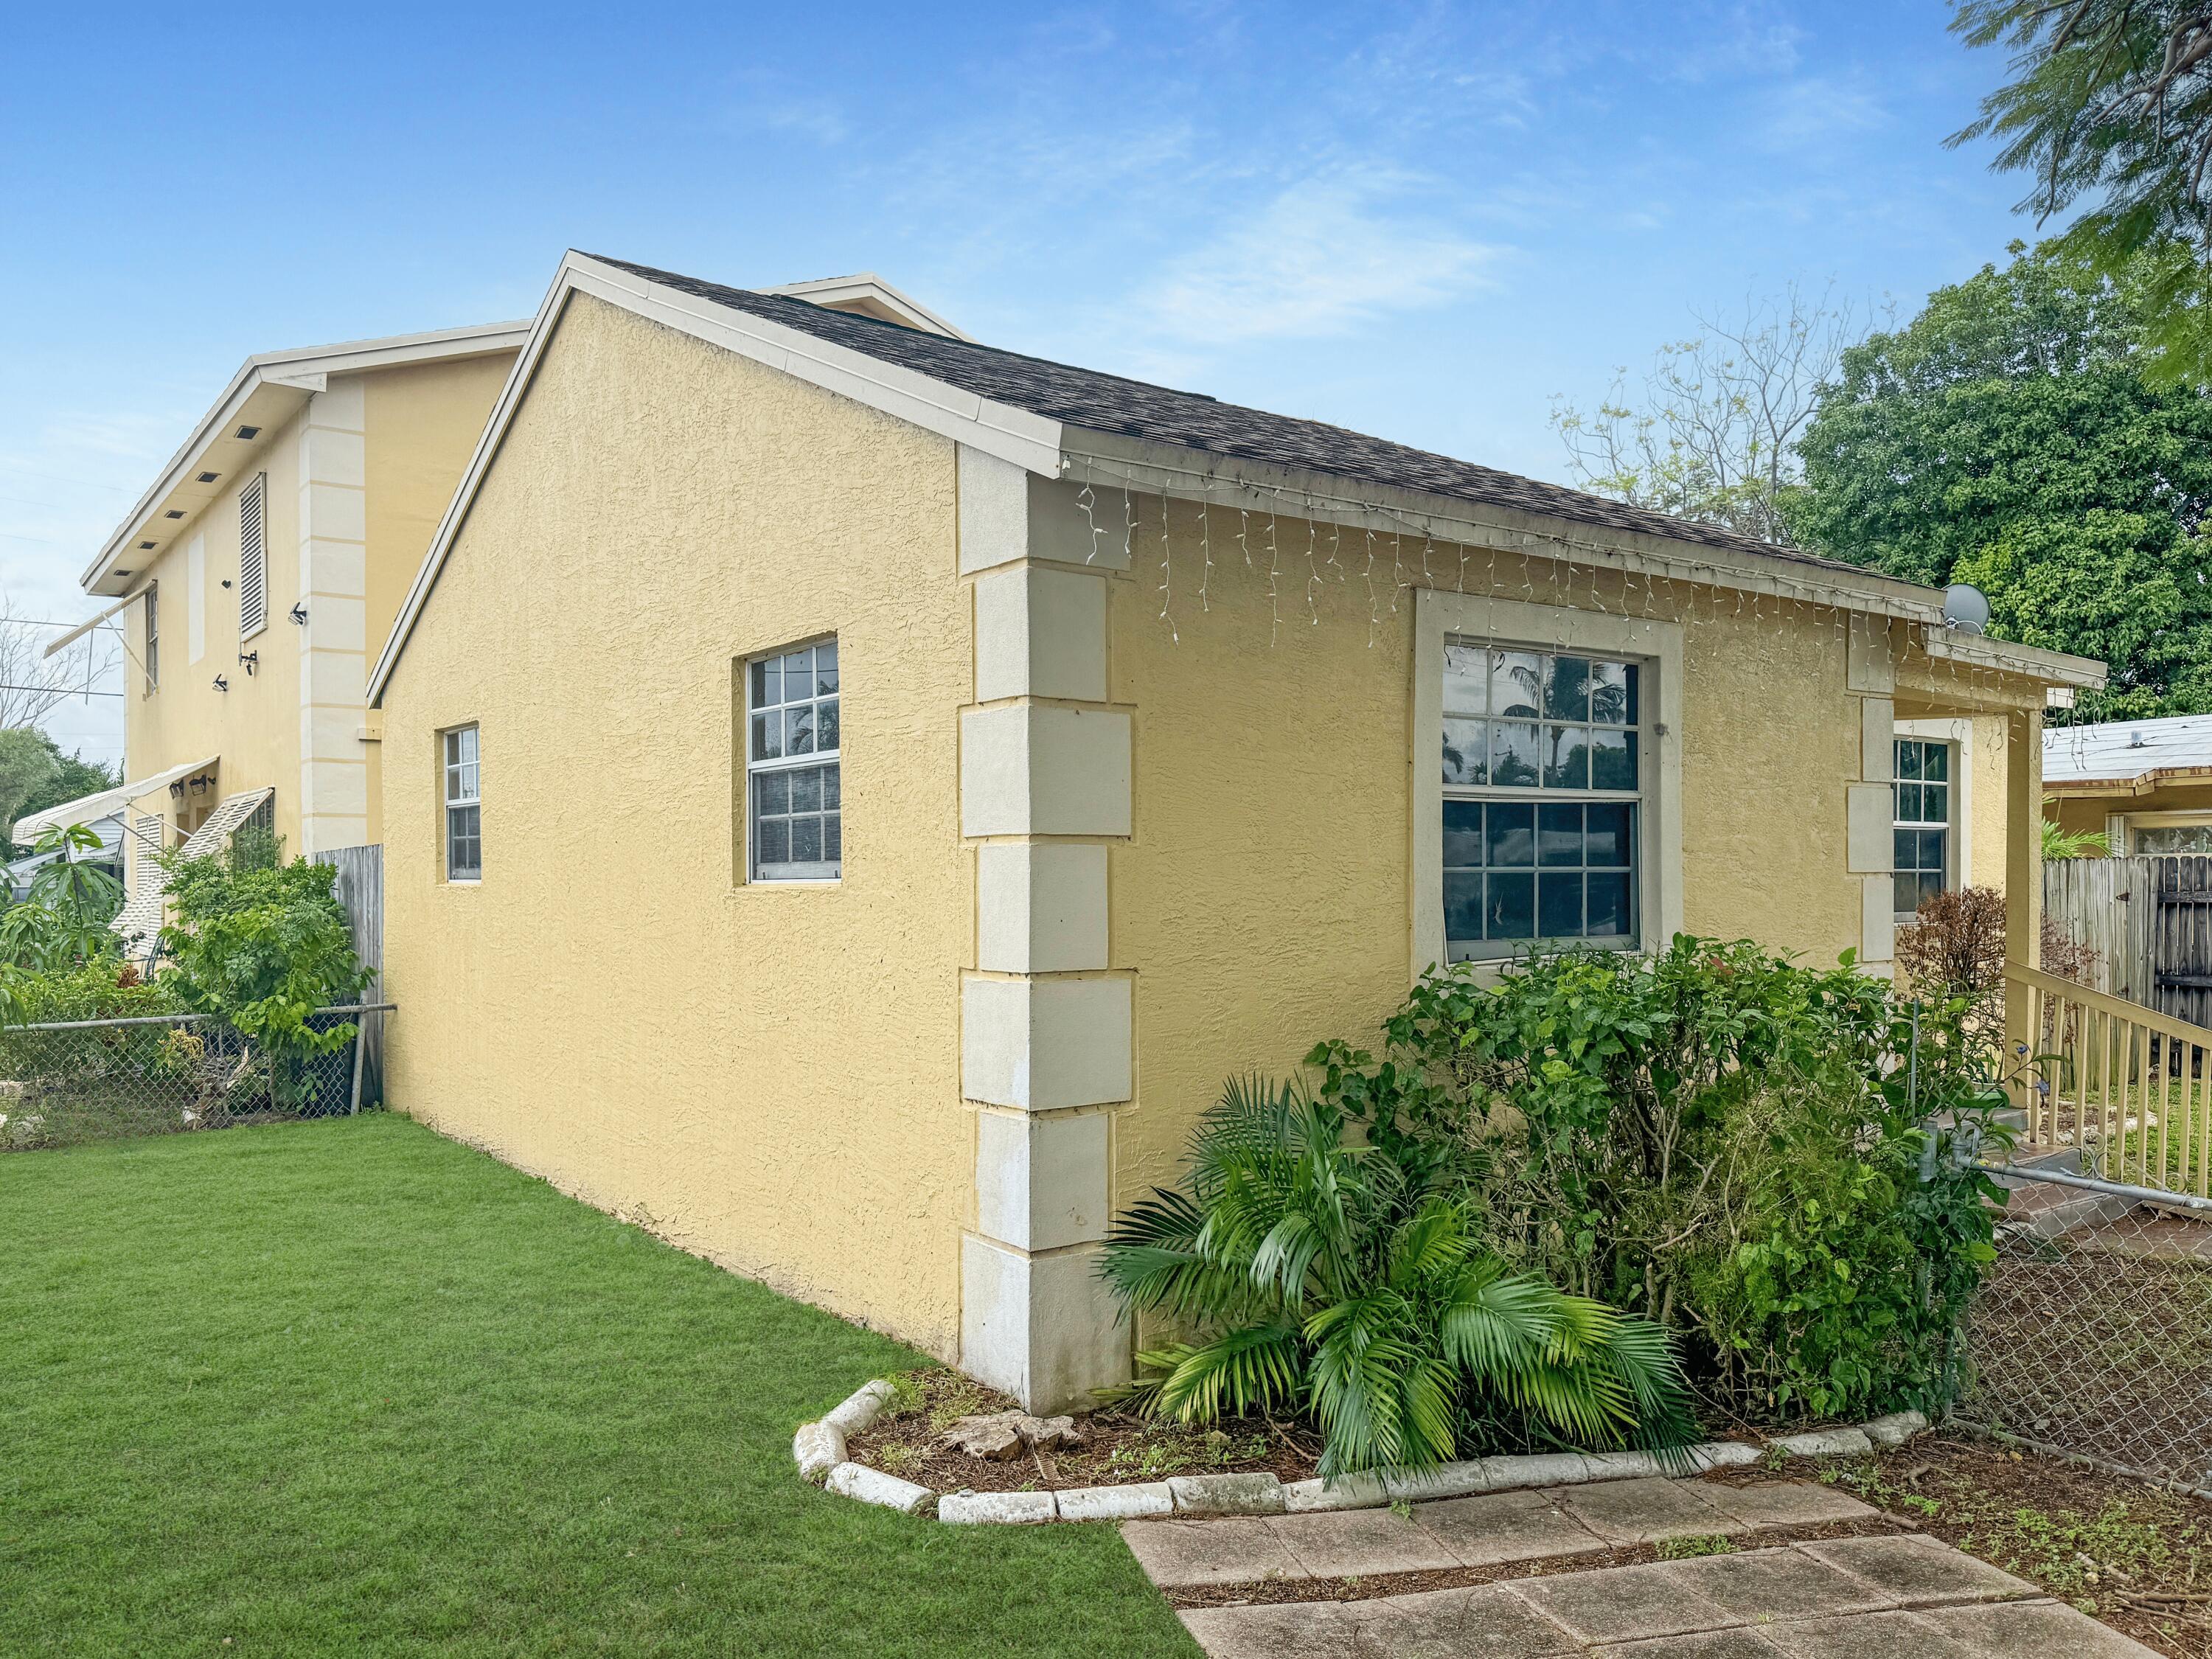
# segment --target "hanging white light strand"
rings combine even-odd
[[[1102,532],[1094,512],[1095,493],[1090,483],[1086,480],[1078,495],[1078,501],[1085,514],[1090,535],[1091,550],[1085,559],[1086,565],[1092,563],[1097,556],[1099,538]]]
[[[1209,592],[1212,565],[1210,548],[1210,501],[1200,501],[1200,515],[1203,566],[1200,592],[1202,613],[1210,612]]]
[[[1162,552],[1162,579],[1158,591],[1163,594],[1163,605],[1158,617],[1170,626],[1171,642],[1179,642],[1179,635],[1170,613],[1172,601],[1171,586],[1171,546],[1170,532],[1169,500],[1164,493],[1160,496],[1162,513],[1161,538]]]

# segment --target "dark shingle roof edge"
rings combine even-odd
[[[1328,425],[1222,402],[1216,398],[919,331],[859,314],[831,310],[795,298],[733,288],[607,256],[586,253],[586,258],[715,305],[773,322],[984,398],[1075,428],[1542,516],[1880,580],[1879,573],[1698,523]]]

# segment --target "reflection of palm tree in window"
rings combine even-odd
[[[1495,711],[1506,716],[1534,718],[1540,716],[1541,688],[1540,672],[1531,661],[1511,662],[1507,667],[1507,675],[1522,694],[1521,700]]]
[[[1550,717],[1579,720],[1588,718],[1591,665],[1588,659],[1567,656],[1548,658],[1550,678],[1546,712]]]
[[[1628,702],[1627,689],[1624,679],[1622,683],[1600,682],[1591,687],[1591,717],[1599,723],[1619,725],[1626,723]]]

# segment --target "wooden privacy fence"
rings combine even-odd
[[[2096,988],[2197,1025],[2212,1027],[2212,854],[2186,854],[2055,860],[2043,866],[2045,913],[2069,936],[2098,953],[2091,981]]]
[[[2206,1196],[2212,1164],[2212,1030],[2023,965],[2007,966],[2007,981],[2026,994],[2034,1060],[2015,1097],[2026,1114],[2025,1139],[2038,1151],[2070,1147],[2079,1152],[2081,1172],[2113,1181]]]

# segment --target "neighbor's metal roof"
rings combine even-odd
[[[2150,773],[2212,767],[2212,714],[2188,715],[2051,728],[2043,733],[2043,773],[2045,784],[2141,779]]]

